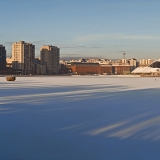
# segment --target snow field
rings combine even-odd
[[[159,106],[160,84],[160,78],[123,77],[101,76],[69,76],[67,77],[53,76],[51,77],[17,77],[16,82],[7,82],[4,77],[0,77],[0,128],[1,126],[0,139],[1,143],[0,148],[0,159],[57,159],[82,160],[129,159],[157,159],[160,155],[158,148],[160,144],[160,111]]]

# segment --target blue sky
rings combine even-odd
[[[112,59],[118,59],[123,57],[122,54],[126,52],[126,58],[135,58],[140,59],[145,58],[160,59],[160,53],[160,1],[156,0],[89,0],[0,0],[1,7],[0,12],[0,44],[6,45],[7,55],[11,55],[11,44],[16,41],[23,40],[27,42],[31,42],[36,45],[36,55],[39,56],[40,47],[44,45],[57,45],[60,49],[61,57],[96,57]]]

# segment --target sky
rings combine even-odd
[[[61,58],[65,57],[69,57],[73,58],[78,57],[94,57],[110,59],[119,59],[123,58],[123,53],[126,53],[126,58],[149,59],[160,59],[160,1],[158,0],[0,0],[0,43],[6,47],[7,55],[11,55],[11,45],[15,42],[22,40],[33,43],[36,47],[36,57],[39,57],[40,53],[40,48],[44,45],[51,45],[59,47]]]

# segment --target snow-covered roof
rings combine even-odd
[[[132,71],[132,73],[153,73],[160,72],[160,59],[159,59],[155,61],[146,67],[139,67]]]
[[[136,69],[131,72],[133,73],[155,73],[160,71],[160,69],[159,68],[145,67],[140,67],[136,68]]]

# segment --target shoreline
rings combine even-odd
[[[156,78],[160,77],[160,76],[150,75],[0,75],[0,77],[12,76],[19,77],[97,77],[112,78],[141,78],[139,77],[143,78],[147,77],[150,78],[148,77]]]

